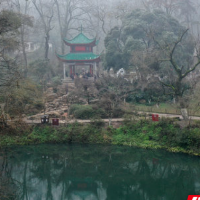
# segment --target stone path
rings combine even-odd
[[[59,123],[62,124],[73,123],[77,122],[80,123],[91,123],[92,120],[59,120]],[[41,121],[39,120],[24,120],[24,122],[26,122],[28,124],[41,124]],[[116,118],[118,119],[112,119],[113,124],[115,122],[122,122],[125,120],[121,118]],[[109,119],[103,119],[101,120],[107,123],[109,122]],[[50,122],[51,124],[51,119]]]
[[[140,112],[140,111],[137,113],[141,114],[145,113],[144,114],[146,113],[148,115],[153,114],[157,114],[160,116],[158,117],[171,118],[177,118],[177,117],[181,119],[183,119],[182,115],[170,114],[157,113],[145,112]],[[196,120],[200,120],[200,117],[196,116],[190,116],[189,119]]]
[[[151,114],[158,114],[160,118],[178,118],[183,119],[181,115],[169,114],[154,113],[146,112],[137,112],[140,114],[146,114],[146,118],[149,119],[151,119]],[[93,120],[77,120],[73,119],[75,120],[59,120],[60,125],[61,124],[74,123],[76,122],[81,123],[89,123]],[[27,119],[23,120],[28,124],[41,124],[41,121],[39,120],[25,120]],[[125,120],[122,118],[115,118],[117,119],[112,119],[113,124],[115,122],[122,122]],[[195,120],[200,120],[200,117],[194,116],[190,116],[190,119]],[[107,123],[109,122],[109,119],[103,119],[101,120]],[[50,121],[51,123],[51,120]]]

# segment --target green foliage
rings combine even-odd
[[[95,117],[96,118],[92,119],[91,123],[94,127],[99,128],[103,128],[101,127],[105,126],[105,124],[103,120],[101,118]]]
[[[89,119],[93,118],[96,114],[96,113],[92,108],[91,106],[82,106],[74,112],[74,114],[75,118],[80,119]]]
[[[58,76],[56,76],[52,78],[53,87],[57,87],[57,86],[62,84],[61,78]]]
[[[85,106],[80,109],[76,111],[75,110],[74,116],[79,119],[89,119],[97,117],[101,117],[101,116],[105,115],[104,111],[101,109],[94,110],[91,106]]]
[[[12,31],[17,31],[17,29],[21,26],[21,22],[20,17],[17,13],[7,10],[4,10],[0,12],[0,35],[4,33],[6,33]]]
[[[104,56],[104,65],[107,70],[113,67],[115,71],[123,67],[123,68],[128,69],[132,66],[132,62],[135,67],[140,67],[133,59],[135,52],[142,52],[148,49],[149,52],[155,51],[156,52],[159,48],[158,43],[161,45],[172,44],[178,39],[180,35],[185,29],[178,21],[165,13],[161,11],[155,10],[151,12],[146,10],[141,10],[137,9],[126,15],[122,20],[122,27],[115,27],[106,35],[105,42],[106,52]],[[194,50],[194,45],[190,35],[186,34],[184,38],[184,43],[178,46],[175,51],[175,59],[177,63],[183,65],[189,61],[192,61],[192,57]],[[157,62],[153,56],[149,56],[149,61],[146,60],[147,65],[152,69],[157,71],[165,68],[166,63],[161,65]],[[164,55],[159,52],[159,57],[163,58]],[[156,43],[154,39],[156,39]]]
[[[44,76],[46,73],[50,71],[50,67],[48,62],[47,60],[43,60],[37,59],[39,60],[34,61],[31,63],[30,64],[31,69],[30,67],[30,69],[31,75],[37,77],[38,80],[41,80]]]
[[[124,117],[122,116],[126,113],[125,112],[122,108],[114,108],[112,112],[112,116],[113,118],[117,118]]]
[[[113,70],[117,70],[123,67],[123,68],[127,69],[128,67],[128,59],[126,59],[127,56],[125,51],[123,51],[123,45],[119,42],[120,34],[120,29],[117,27],[116,27],[112,29],[105,39],[106,54],[104,56],[104,65],[105,69],[109,69],[112,67],[115,69]]]
[[[86,105],[75,105],[77,104],[70,106],[69,113],[70,115],[74,115],[75,118],[80,119],[87,119],[96,118],[100,117],[105,116],[105,112],[101,109],[100,108],[98,109],[94,109],[92,106],[88,105],[84,106]]]
[[[199,128],[196,128],[189,130],[187,128],[183,130],[181,134],[180,133],[176,135],[175,139],[176,145],[178,145],[186,149],[199,150],[200,146],[200,132]]]
[[[85,105],[79,105],[75,104],[70,106],[69,113],[70,115],[74,115],[75,118],[80,119],[92,119],[105,118],[109,117],[109,113],[108,113],[104,110],[95,106]],[[113,118],[117,118],[121,117],[126,113],[120,108],[114,108],[112,111],[112,116]]]
[[[22,24],[26,25],[24,21],[23,23],[21,18],[26,17],[16,12],[14,12],[10,10],[4,10],[1,6],[0,17],[0,53],[1,51],[0,58],[0,95],[6,102],[6,90],[9,91],[11,87],[15,87],[18,86],[18,80],[22,78],[20,73],[17,59],[16,55],[12,54],[14,50],[18,49],[19,45],[19,29]]]
[[[29,112],[29,107],[31,107],[35,109],[37,109],[36,112],[41,110],[44,106],[40,95],[40,92],[36,84],[34,84],[31,80],[27,79],[23,79],[18,82],[18,87],[16,87],[10,88],[9,92],[10,92],[8,100],[7,98],[7,103],[8,107],[7,110],[9,115],[12,116],[14,116],[22,114]],[[25,106],[28,105],[28,108]]]
[[[19,43],[17,36],[19,35],[19,29],[22,24],[24,25],[31,26],[33,25],[32,19],[28,15],[24,15],[14,12],[10,10],[1,10],[0,15],[0,37],[1,49],[4,48],[8,49],[6,50],[11,50],[16,49]]]
[[[74,104],[70,106],[69,113],[70,115],[74,114],[74,112],[82,107],[83,106],[76,104]]]
[[[32,130],[22,131],[24,133],[19,136],[11,135],[1,135],[0,146],[5,146],[17,144],[29,144],[52,143],[100,143],[104,144],[107,143],[112,144],[125,145],[136,146],[144,148],[165,148],[171,151],[176,152],[180,151],[185,152],[192,153],[190,154],[200,155],[200,133],[199,128],[195,128],[189,127],[182,129],[172,120],[168,119],[163,119],[158,122],[154,122],[146,120],[134,120],[129,117],[126,121],[121,127],[116,129],[112,127],[105,127],[103,122],[98,119],[94,120],[89,124],[82,124],[76,123],[64,125],[57,128],[52,127],[47,125],[41,125],[35,126]],[[25,129],[21,127],[21,129]]]
[[[164,92],[162,88],[158,88],[149,86],[148,87],[143,90],[144,91],[139,90],[133,94],[128,97],[127,100],[129,102],[143,103],[145,102],[147,106],[150,106],[155,104],[156,103],[165,102],[170,99],[170,96],[168,96],[162,93]]]

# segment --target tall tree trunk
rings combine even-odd
[[[24,26],[21,26],[20,30],[21,28],[21,39],[22,49],[24,60],[24,68],[25,66],[24,76],[27,77],[28,71],[28,64],[27,57],[25,49],[24,34]]]
[[[188,121],[189,119],[187,107],[188,107],[187,102],[185,101],[186,100],[181,97],[177,97],[177,100],[180,106],[180,108],[181,114],[184,120]]]
[[[60,8],[57,0],[55,0],[55,2],[57,9],[58,20],[59,24],[60,34],[60,38],[61,44],[62,54],[64,54],[64,46],[63,42],[64,44],[63,39],[63,33],[61,19],[60,12]]]
[[[22,49],[24,61],[24,65],[25,69],[24,72],[24,76],[27,77],[28,71],[28,65],[27,56],[25,48],[24,34],[25,32],[25,26],[23,23],[20,28],[20,31],[21,35],[20,33],[21,39],[20,37],[21,41]],[[26,16],[28,8],[28,3],[26,0],[24,13]],[[21,13],[21,6],[19,0],[18,1],[18,12]]]
[[[45,60],[48,60],[49,47],[50,33],[50,31],[54,28],[51,28],[51,25],[52,19],[54,15],[53,8],[54,4],[52,4],[51,8],[50,6],[48,12],[49,16],[46,16],[44,13],[44,12],[41,7],[41,3],[40,1],[40,6],[39,8],[36,2],[36,0],[32,0],[33,3],[35,7],[38,12],[38,14],[39,14],[44,27],[42,28],[44,28],[45,38],[45,54],[44,56]]]
[[[49,46],[49,38],[50,40],[49,32],[46,33],[45,42],[45,60],[48,60]]]

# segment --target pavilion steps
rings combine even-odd
[[[62,82],[65,83],[74,83],[74,79],[73,81],[70,77],[66,77],[65,79],[62,79]]]

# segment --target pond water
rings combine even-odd
[[[76,145],[44,145],[9,148],[0,151],[0,195],[8,195],[17,195],[20,200],[109,200],[187,200],[188,195],[193,194],[200,194],[200,158],[179,154],[174,154],[158,150],[147,150],[135,148],[118,146],[82,145]]]

